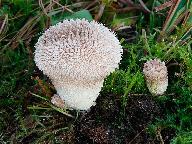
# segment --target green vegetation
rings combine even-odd
[[[189,0],[176,0],[175,4],[161,0],[157,1],[149,0],[128,1],[120,0],[118,2],[111,0],[92,1],[86,0],[79,1],[71,0],[25,0],[2,0],[0,3],[0,106],[0,143],[64,143],[74,143],[79,131],[77,127],[84,124],[82,113],[77,111],[58,108],[50,103],[50,98],[56,92],[49,79],[38,70],[33,60],[34,45],[41,33],[51,25],[63,20],[73,18],[85,18],[89,20],[95,19],[116,31],[118,37],[122,44],[124,51],[121,63],[120,68],[106,78],[96,108],[93,108],[95,123],[101,126],[91,130],[97,135],[98,129],[102,134],[104,127],[102,124],[105,118],[101,115],[110,115],[114,110],[114,121],[109,120],[106,124],[109,130],[112,129],[123,135],[116,135],[111,132],[113,143],[123,142],[134,143],[135,139],[141,139],[140,143],[152,142],[157,143],[189,144],[192,143],[192,51],[191,47],[192,41],[192,2]],[[168,88],[164,95],[155,97],[150,94],[146,86],[144,76],[142,71],[143,65],[146,61],[154,58],[158,58],[165,62],[168,68],[169,84]],[[138,104],[132,105],[132,100],[140,101],[148,104],[149,98],[158,106],[158,115],[155,115],[143,125],[142,129],[131,128],[131,124],[127,126],[126,123],[131,123],[131,117],[127,113],[131,110],[137,111]],[[92,139],[92,142],[99,143],[97,138],[89,135],[84,139]],[[134,117],[136,122],[146,118],[142,117]],[[129,139],[126,141],[123,137],[124,131]],[[149,140],[142,139],[140,135],[145,135]],[[134,131],[132,135],[128,135],[130,131]],[[87,119],[91,117],[88,112]],[[118,29],[123,26],[125,29]],[[132,25],[130,28],[125,27]]]

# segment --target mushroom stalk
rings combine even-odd
[[[100,81],[95,83],[91,85],[90,83],[85,84],[80,84],[79,82],[75,83],[73,81],[69,82],[53,82],[54,85],[57,91],[57,93],[64,102],[65,102],[66,106],[76,109],[83,110],[89,109],[93,104],[94,107],[95,103],[95,102],[98,96],[100,91],[103,84],[103,80]]]

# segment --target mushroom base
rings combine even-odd
[[[147,81],[147,86],[151,94],[156,95],[161,95],[166,91],[168,84],[168,79],[163,80],[165,81]]]
[[[93,85],[87,84],[81,85],[75,84],[65,83],[65,82],[61,84],[62,83],[56,85],[54,84],[55,87],[57,91],[57,93],[61,98],[64,102],[66,106],[73,109],[84,110],[89,110],[90,107],[95,105],[95,102],[98,96],[100,91],[103,84],[103,81],[99,82],[97,82],[97,83]]]

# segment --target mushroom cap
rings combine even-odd
[[[78,19],[74,20],[65,20],[61,22],[54,26],[52,26],[44,32],[42,36],[38,40],[35,46],[36,49],[34,59],[36,64],[41,71],[55,81],[60,80],[64,80],[69,81],[73,80],[82,81],[97,81],[102,79],[117,68],[120,61],[121,60],[122,48],[119,41],[114,33],[102,24],[98,23],[94,21],[90,22],[84,19]]]
[[[151,60],[147,61],[144,65],[144,67],[143,71],[145,75],[148,79],[155,80],[160,80],[166,78],[167,78],[167,67],[165,66],[165,62],[162,62],[158,59],[153,59],[155,60]]]

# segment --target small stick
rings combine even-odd
[[[160,144],[164,144],[164,143],[161,133],[161,128],[158,128],[157,131],[157,135],[160,141]]]
[[[87,5],[85,9],[87,10],[88,9],[95,5],[98,1],[99,0],[95,0],[92,2],[88,5]]]
[[[67,6],[64,6],[62,5],[58,2],[54,0],[53,1],[53,2],[62,7],[63,11],[66,10],[69,12],[74,13],[71,9],[67,8]]]
[[[103,14],[105,8],[105,4],[101,4],[99,7],[99,11],[97,15],[95,17],[95,21],[99,21]]]
[[[128,144],[130,144],[142,133],[145,129],[145,128],[139,132]]]

